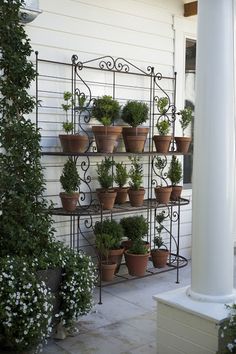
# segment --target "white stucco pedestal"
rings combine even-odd
[[[193,300],[187,293],[188,288],[182,288],[177,290],[167,292],[154,296],[154,298],[157,302],[157,354],[216,354],[218,350],[219,336],[219,329],[221,322],[228,316],[228,311],[223,303],[211,302],[204,302]]]

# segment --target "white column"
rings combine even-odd
[[[193,187],[193,229],[192,252],[192,283],[187,292],[189,296],[200,301],[219,302],[230,302],[235,296],[233,285],[233,239],[232,235],[233,221],[233,206],[235,170],[235,134],[234,111],[234,76],[233,53],[233,0],[198,0],[198,30],[197,53],[197,76],[194,142]]]

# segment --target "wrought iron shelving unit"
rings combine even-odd
[[[89,144],[86,152],[75,154],[66,153],[58,151],[58,147],[42,151],[42,156],[73,156],[79,165],[81,172],[80,203],[74,212],[69,213],[60,208],[54,208],[53,215],[70,217],[70,246],[76,248],[81,249],[80,240],[85,240],[88,246],[93,248],[95,246],[86,235],[85,229],[93,229],[95,217],[102,219],[106,217],[113,218],[120,215],[130,213],[145,213],[150,226],[147,240],[151,245],[156,225],[155,217],[159,209],[165,210],[165,219],[166,223],[164,229],[167,236],[170,253],[168,265],[165,269],[154,269],[150,262],[145,276],[153,275],[172,270],[176,270],[176,282],[179,282],[179,269],[187,265],[187,259],[180,255],[180,221],[181,207],[190,203],[187,199],[181,198],[177,201],[168,203],[168,205],[158,204],[154,196],[154,188],[160,180],[167,185],[167,176],[164,170],[157,171],[156,166],[157,157],[161,155],[155,152],[152,138],[156,122],[164,116],[157,111],[156,103],[159,98],[164,96],[168,98],[168,108],[164,114],[171,124],[173,138],[175,133],[176,108],[175,104],[176,94],[176,74],[172,77],[162,76],[160,72],[156,73],[154,67],[148,66],[146,71],[139,68],[135,65],[122,58],[115,59],[109,56],[96,58],[83,62],[79,61],[77,56],[73,54],[71,64],[58,63],[40,59],[36,53],[36,66],[38,73],[37,80],[40,77],[39,62],[71,66],[71,91],[73,95],[73,106],[71,112],[71,118],[74,128],[74,133],[82,132],[88,136]],[[91,108],[94,98],[108,93],[114,98],[118,99],[122,105],[129,99],[141,100],[149,104],[149,135],[143,154],[131,154],[119,149],[111,155],[97,152],[90,129],[91,119]],[[105,210],[98,204],[92,184],[91,171],[91,160],[97,157],[109,156],[115,159],[123,159],[131,155],[142,156],[146,162],[146,199],[143,206],[138,208],[132,208],[128,202],[121,206],[116,205],[111,211]],[[125,265],[115,277],[114,283],[138,278],[129,276],[125,270]],[[174,138],[171,144],[171,150],[166,156],[162,156],[168,165],[168,155],[180,155],[175,150]],[[78,97],[86,97],[85,105],[81,107],[77,105]],[[101,302],[101,288],[110,284],[105,284],[100,281],[100,304]],[[38,101],[38,94],[39,90],[37,81],[36,86],[36,98]],[[38,125],[38,109],[36,113]]]

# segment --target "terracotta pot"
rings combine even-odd
[[[101,264],[101,277],[102,281],[112,281],[115,273],[116,266],[117,266],[115,262],[110,262],[102,261]]]
[[[157,202],[161,204],[167,204],[169,203],[172,190],[172,187],[167,186],[165,187],[157,187],[153,190],[155,190],[155,194]]]
[[[125,146],[126,150],[126,152],[130,152],[137,153],[143,152],[145,144],[149,130],[149,128],[143,127],[131,128],[133,127],[123,127],[122,133]]]
[[[66,134],[64,135],[59,135],[60,141],[62,146],[63,152],[68,153],[66,152],[77,153],[84,153],[87,149],[89,144],[89,140],[87,136],[88,135],[70,134]]]
[[[118,143],[118,140],[121,134],[122,128],[123,127],[117,126],[93,126],[92,129],[95,139],[97,147],[97,151],[99,152],[106,153],[112,153]]]
[[[118,249],[109,250],[108,256],[108,260],[111,262],[117,263],[116,264],[115,274],[119,272],[120,267],[122,259],[123,254],[124,252],[124,248],[122,247]]]
[[[144,200],[145,190],[144,188],[140,188],[139,190],[135,190],[131,189],[128,190],[129,200],[130,198],[130,205],[133,207],[139,207],[143,205]]]
[[[121,188],[115,188],[115,189],[117,193],[115,201],[115,204],[119,204],[119,205],[123,204],[127,201],[128,191],[129,188],[127,187],[123,187]]]
[[[154,144],[155,142],[156,151],[160,153],[167,154],[169,151],[171,141],[172,137],[172,136],[154,135],[153,138]]]
[[[176,151],[180,153],[184,154],[188,153],[189,147],[191,142],[191,138],[189,137],[175,137],[176,145]]]
[[[64,192],[61,192],[60,195],[61,200],[63,209],[69,212],[71,212],[75,210],[76,209],[79,197],[79,193],[76,193],[68,194]]]
[[[117,192],[113,189],[109,190],[99,189],[97,189],[97,194],[99,201],[102,206],[104,210],[110,210],[112,209],[114,205]]]
[[[168,257],[169,255],[169,251],[165,249],[154,249],[150,251],[152,252],[151,253],[153,265],[156,268],[164,268],[166,266]]]
[[[178,200],[181,196],[182,190],[182,186],[172,186],[172,190],[170,198],[173,202],[174,201]]]
[[[144,276],[147,268],[148,259],[150,255],[150,253],[144,254],[135,254],[129,253],[128,249],[124,254],[125,255],[125,259],[129,274],[133,276]]]

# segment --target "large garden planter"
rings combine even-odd
[[[164,268],[166,266],[168,257],[169,255],[169,251],[165,249],[153,249],[152,251],[151,249],[151,254],[153,265],[156,268]]]
[[[169,203],[172,190],[172,187],[167,186],[165,187],[156,187],[155,190],[155,194],[157,202],[161,204],[167,204]]]
[[[92,130],[94,135],[98,153],[99,152],[106,153],[112,153],[116,147],[118,143],[118,140],[120,136],[122,131],[122,127],[118,126],[92,126]]]
[[[176,151],[183,154],[187,154],[188,152],[191,141],[191,138],[189,137],[175,137],[176,147]]]
[[[145,190],[144,188],[141,188],[138,190],[129,189],[128,193],[130,201],[130,205],[133,207],[139,207],[143,205],[144,200]]]
[[[154,134],[153,139],[155,145],[156,151],[160,153],[167,154],[169,151],[170,146],[171,142],[172,136],[156,135],[155,136]]]
[[[60,134],[59,137],[62,147],[63,152],[68,153],[83,153],[88,149],[89,141],[87,135],[71,134]]]
[[[149,130],[149,128],[143,127],[131,128],[133,127],[123,127],[122,133],[125,146],[126,150],[126,152],[139,153],[143,152],[145,144]]]
[[[64,192],[61,192],[60,195],[61,200],[63,209],[69,212],[71,212],[75,210],[76,209],[79,197],[79,193],[76,193],[68,194]]]
[[[125,259],[129,274],[133,276],[144,276],[146,271],[147,267],[148,260],[150,253],[144,254],[135,254],[129,253],[128,249],[124,254],[125,255]]]
[[[116,196],[117,192],[113,189],[109,190],[99,189],[97,189],[97,194],[99,201],[101,205],[104,210],[111,210],[114,206]]]

